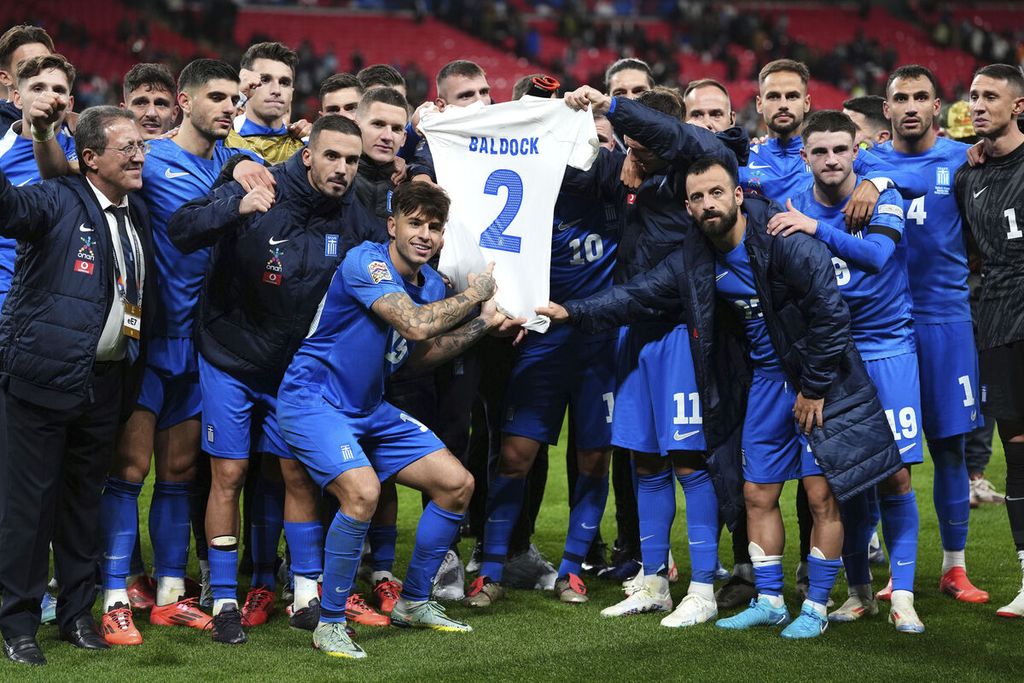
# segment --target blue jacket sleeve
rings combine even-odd
[[[168,234],[173,244],[184,253],[190,253],[205,247],[213,246],[224,235],[242,226],[248,218],[239,215],[239,206],[245,191],[238,182],[234,181],[223,185],[206,195],[186,203],[173,213],[168,223]]]
[[[413,160],[419,143],[422,139],[410,122],[406,127],[406,138],[404,143],[397,153],[398,156],[409,161]]]
[[[588,298],[566,302],[564,306],[569,313],[571,322],[587,333],[594,333],[611,329],[631,322],[660,318],[663,313],[681,313],[682,304],[678,291],[678,279],[683,260],[682,250],[678,249],[667,257],[655,269],[639,274],[628,281],[604,290]]]
[[[42,236],[56,223],[57,218],[62,212],[59,206],[58,186],[55,181],[45,181],[39,184],[23,187],[14,187],[4,173],[0,170],[0,236],[14,239],[30,241]]]
[[[828,225],[824,221],[819,221],[816,236],[827,245],[832,253],[870,274],[875,274],[881,271],[885,264],[895,251],[896,243],[888,234],[870,233],[862,239]]]
[[[715,134],[703,128],[685,123],[669,115],[656,111],[636,102],[623,97],[615,97],[607,117],[617,132],[632,138],[678,169],[684,169],[697,159],[710,156],[720,160],[736,173],[738,169],[736,157],[718,138]]]
[[[828,251],[823,244],[806,235],[798,234],[782,240],[774,240],[775,261],[785,280],[795,291],[797,303],[807,322],[807,331],[803,365],[800,378],[800,391],[807,398],[823,398],[836,378],[840,362],[850,341],[850,316],[848,307],[842,298],[836,281],[834,268]]]
[[[417,146],[412,161],[408,166],[407,174],[410,179],[414,179],[418,175],[427,175],[431,181],[436,183],[436,176],[431,152],[427,141],[424,137]]]
[[[613,198],[620,189],[625,190],[619,180],[625,155],[621,152],[602,149],[587,172],[567,165],[560,190],[572,195],[595,198],[600,197]]]
[[[859,176],[871,180],[879,178],[889,179],[891,188],[897,190],[904,199],[914,199],[927,194],[929,190],[925,177],[921,174],[910,171],[901,171],[887,161],[867,150],[859,153],[854,161],[854,172]]]

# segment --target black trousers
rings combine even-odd
[[[0,630],[5,638],[36,634],[40,621],[40,604],[47,585],[51,541],[60,589],[57,604],[57,621],[62,632],[72,630],[75,619],[91,611],[96,594],[96,570],[99,552],[100,502],[102,489],[115,444],[123,389],[123,363],[98,365],[86,400],[66,411],[37,406],[0,390],[0,396],[6,412],[6,430],[0,441],[0,457],[4,507],[0,522],[0,580],[3,592],[0,608]]]

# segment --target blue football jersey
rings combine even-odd
[[[891,141],[873,148],[876,154],[902,170],[914,173],[927,181],[928,193],[924,196],[905,202],[908,275],[913,303],[914,320],[920,323],[942,323],[970,321],[967,254],[960,213],[953,188],[953,177],[957,169],[965,163],[968,145],[945,138],[938,138],[931,149],[921,155],[905,155],[894,150]]]
[[[894,251],[878,273],[869,273],[848,261],[841,248],[829,243],[840,291],[850,310],[851,316],[851,334],[864,360],[873,360],[911,352],[915,349],[912,331],[911,299],[906,271],[906,247],[900,238]],[[835,206],[825,206],[814,198],[813,189],[809,189],[792,201],[796,209],[838,231],[847,232],[842,211],[847,201]],[[903,202],[898,192],[890,189],[883,192],[878,199],[869,225],[887,228],[904,234]],[[864,238],[864,231],[857,231],[852,237]]]
[[[385,378],[405,361],[411,347],[389,324],[372,312],[371,305],[382,296],[396,292],[406,293],[420,305],[444,299],[445,291],[443,280],[431,267],[425,265],[420,269],[421,283],[417,285],[403,280],[391,260],[388,244],[365,242],[348,252],[331,282],[311,331],[294,357],[286,373],[278,393],[278,400],[294,404],[319,404],[324,401],[347,414],[361,417],[370,413],[383,401]]]
[[[258,161],[258,156],[245,150],[225,148],[220,140],[215,145],[212,159],[205,159],[192,154],[183,149],[171,139],[157,139],[150,142],[151,147],[143,168],[143,185],[141,192],[149,211],[155,250],[155,259],[161,286],[158,290],[160,318],[155,321],[154,329],[157,336],[176,337],[192,337],[193,314],[210,257],[210,248],[205,248],[189,254],[183,254],[172,244],[167,231],[167,225],[172,214],[184,203],[208,194],[227,160],[236,154],[248,154]]]
[[[594,199],[582,198],[562,193],[555,204],[550,271],[550,297],[553,301],[560,302],[587,297],[611,286],[618,240],[619,226],[617,211],[614,205]]]
[[[33,152],[33,144],[31,140],[22,137],[14,130],[16,126],[11,126],[0,140],[0,169],[15,187],[37,183],[42,180]],[[10,288],[15,265],[17,241],[13,239],[0,237],[0,305]],[[69,161],[77,161],[73,138],[58,132],[56,138]]]
[[[716,288],[718,296],[724,299],[737,309],[742,317],[749,346],[750,356],[756,372],[777,379],[785,379],[784,370],[771,342],[760,301],[755,289],[754,278],[744,241],[727,254],[718,254],[716,265]]]
[[[801,156],[803,141],[798,135],[784,145],[776,138],[769,138],[765,143],[751,145],[749,158],[747,166],[739,168],[739,180],[744,189],[751,191],[778,202],[784,206],[787,198],[794,198],[814,180]]]

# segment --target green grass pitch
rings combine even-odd
[[[332,680],[401,681],[609,681],[613,680],[782,681],[1022,681],[1024,662],[1021,646],[1024,622],[996,618],[995,609],[1009,601],[1020,588],[1020,572],[1003,507],[987,507],[972,511],[967,557],[969,573],[976,585],[992,592],[990,605],[964,605],[937,593],[941,555],[931,494],[932,468],[928,461],[913,472],[922,518],[916,605],[928,631],[920,636],[899,634],[886,622],[887,604],[876,618],[829,629],[821,638],[808,642],[783,642],[776,629],[726,633],[708,625],[679,630],[659,627],[660,614],[608,620],[600,617],[599,610],[622,597],[618,584],[589,580],[591,603],[581,606],[562,605],[547,592],[511,591],[508,598],[485,613],[451,605],[450,613],[471,623],[475,632],[466,635],[359,628],[358,640],[370,656],[361,662],[328,658],[310,649],[310,634],[289,630],[281,603],[269,624],[249,631],[250,642],[242,647],[213,644],[207,632],[150,626],[144,615],[136,615],[146,642],[141,646],[96,653],[78,651],[58,640],[56,626],[42,626],[39,637],[50,665],[31,671],[0,661],[0,681],[300,681],[304,683]],[[553,449],[546,500],[535,538],[543,553],[557,565],[567,524],[564,443]],[[408,560],[420,505],[418,493],[401,489],[397,569],[400,576]],[[683,498],[677,487],[678,511],[671,538],[682,576],[671,592],[677,600],[684,594],[688,577]],[[792,592],[797,549],[792,487],[790,483],[783,504],[791,539],[786,552],[787,605],[794,614],[799,607]],[[999,490],[1004,490],[1005,462],[998,442],[988,474]],[[614,538],[613,501],[610,497],[602,528],[605,539]],[[884,569],[875,569],[875,588],[881,588],[888,575]],[[727,536],[721,548],[723,563],[732,565]],[[846,586],[840,581],[832,595],[842,601]],[[464,540],[461,551],[468,558],[472,540]]]

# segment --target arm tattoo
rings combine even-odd
[[[408,364],[421,371],[426,370],[441,364],[460,354],[479,340],[489,329],[487,322],[478,317],[452,331],[429,340],[418,346]]]
[[[371,307],[373,311],[396,329],[403,337],[415,341],[422,341],[446,332],[456,325],[470,312],[477,302],[464,293],[425,305],[418,307],[406,293],[393,292],[378,299]]]

